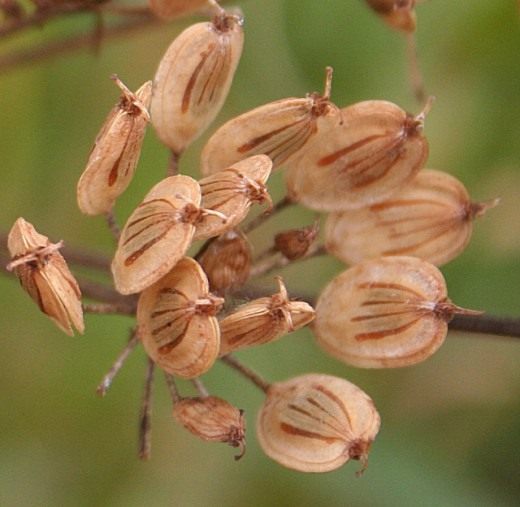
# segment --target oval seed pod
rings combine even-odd
[[[9,271],[13,270],[24,289],[37,304],[42,312],[51,318],[60,329],[70,336],[74,334],[73,327],[80,333],[84,333],[84,325],[81,298],[81,292],[77,282],[69,270],[65,260],[58,250],[62,246],[62,242],[53,245],[46,236],[39,234],[31,224],[20,217],[16,221],[8,234],[8,247],[12,260],[7,267]]]
[[[151,11],[160,18],[167,20],[171,20],[182,16],[200,11],[203,7],[208,6],[208,0],[149,0],[149,6]]]
[[[318,343],[333,356],[345,363],[364,368],[385,368],[406,366],[422,362],[434,353],[443,344],[448,328],[448,323],[456,313],[474,314],[478,313],[455,306],[447,297],[447,291],[443,275],[434,265],[417,258],[403,257],[385,257],[363,262],[342,273],[330,282],[319,297],[316,309],[316,318],[313,327]]]
[[[218,356],[220,337],[218,322],[215,316],[223,304],[223,299],[216,297],[209,293],[207,278],[198,263],[190,258],[184,256],[169,273],[153,285],[142,292],[138,302],[137,319],[140,338],[149,357],[160,367],[168,373],[184,378],[194,378],[209,370]]]
[[[244,220],[248,213],[252,203],[256,202],[261,203],[266,201],[272,206],[271,199],[267,191],[265,184],[270,174],[273,162],[266,155],[257,155],[238,162],[231,167],[202,179],[199,182],[202,194],[202,206],[206,209],[217,212],[216,216],[205,215],[197,225],[195,240],[216,236],[235,227]],[[219,215],[223,215],[227,218],[224,222]]]
[[[221,170],[247,157],[258,154],[265,154],[273,160],[273,169],[280,166],[303,147],[318,131],[318,120],[322,117],[334,115],[339,118],[337,107],[330,103],[330,95],[332,68],[328,67],[324,94],[312,93],[303,98],[286,98],[259,107],[232,119],[219,128],[208,141],[201,154],[201,171],[205,175]]]
[[[290,301],[281,277],[277,277],[279,292],[269,297],[262,297],[240,306],[233,312],[220,321],[221,341],[220,356],[244,348],[264,344],[275,340],[310,323],[314,319],[315,311],[308,303],[301,301]]]
[[[433,170],[423,170],[408,184],[385,201],[363,208],[330,214],[327,220],[325,234],[327,251],[348,264],[354,264],[369,258],[397,255],[408,255],[421,258],[436,265],[442,265],[453,259],[463,251],[470,239],[475,218],[482,215],[489,207],[496,205],[497,201],[486,203],[472,203],[465,187],[459,180],[444,172]]]
[[[243,42],[242,20],[239,16],[227,15],[223,10],[213,21],[195,24],[188,28],[177,37],[167,50],[160,63],[154,81],[153,94],[151,108],[152,122],[161,141],[178,155],[195,139],[199,136],[215,117],[221,108],[230,88],[234,73],[240,58]]]
[[[129,218],[121,234],[117,250],[112,263],[112,271],[116,288],[121,294],[130,294],[139,292],[152,284],[170,271],[183,256],[191,244],[195,228],[195,223],[200,219],[201,211],[199,207],[201,198],[200,187],[196,181],[184,174],[166,178],[153,187]]]
[[[395,29],[406,32],[413,32],[416,28],[416,19],[415,6],[416,0],[366,0],[368,4],[375,12],[381,16],[388,25]]]
[[[413,117],[394,104],[384,101],[373,100],[358,103],[342,109],[343,125],[323,124],[320,132],[299,155],[290,161],[286,175],[286,181],[290,197],[313,210],[330,212],[356,208],[380,202],[410,180],[425,164],[428,154],[428,143],[422,133],[424,118],[430,103],[422,113]]]
[[[257,434],[260,445],[265,453],[271,458],[282,465],[292,469],[304,472],[326,472],[336,469],[351,459],[361,460],[362,466],[360,473],[366,468],[369,449],[379,430],[380,424],[380,417],[372,401],[360,388],[343,379],[323,374],[307,374],[282,382],[273,384],[269,387],[266,399],[258,415],[257,426]]]
[[[303,257],[308,253],[318,234],[319,230],[319,224],[317,220],[313,225],[301,228],[284,231],[275,235],[274,242],[275,249],[283,254],[288,259],[292,261]]]
[[[145,82],[134,95],[116,76],[112,77],[123,92],[119,102],[110,113],[97,137],[85,169],[79,180],[77,187],[77,199],[80,210],[87,215],[95,215],[108,212],[112,209],[116,199],[124,192],[130,183],[139,159],[146,128],[150,119],[147,109],[150,104],[152,85],[151,81]]]

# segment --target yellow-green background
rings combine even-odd
[[[245,351],[238,356],[273,381],[308,372],[326,372],[352,380],[372,396],[382,416],[382,428],[371,453],[369,469],[361,479],[355,478],[356,462],[329,474],[306,475],[288,470],[271,461],[259,450],[254,433],[255,412],[262,400],[261,393],[219,363],[205,378],[209,390],[246,409],[249,428],[247,454],[238,464],[232,460],[234,450],[223,445],[201,443],[172,421],[170,403],[161,375],[157,376],[153,422],[153,458],[145,464],[136,459],[137,410],[140,402],[145,360],[141,349],[132,356],[104,400],[95,396],[95,387],[126,340],[129,318],[87,316],[85,336],[70,338],[61,333],[31,302],[12,277],[0,277],[0,505],[5,506],[328,506],[518,506],[520,486],[520,340],[450,334],[442,349],[424,364],[400,370],[364,371],[342,365],[320,351],[308,329],[257,350]],[[477,224],[472,242],[464,254],[443,269],[454,302],[498,314],[520,315],[520,142],[520,19],[516,0],[432,0],[419,6],[418,47],[428,92],[438,96],[424,129],[432,147],[428,166],[445,170],[463,179],[475,200],[501,196],[502,204]],[[115,72],[133,89],[152,76],[165,48],[189,20],[147,29],[124,40],[105,42],[98,57],[86,49],[0,73],[0,226],[4,231],[21,215],[55,241],[111,253],[114,245],[102,219],[82,217],[75,205],[75,186],[98,128],[119,95],[108,76]],[[333,100],[340,106],[371,98],[389,99],[414,112],[420,109],[410,95],[407,82],[404,39],[389,29],[358,0],[245,0],[240,3],[246,16],[244,53],[225,109],[214,124],[267,101],[321,89],[325,65],[334,66]],[[136,178],[116,210],[122,221],[151,185],[163,176],[168,155],[149,130]],[[53,24],[0,44],[0,52],[39,46],[49,39],[91,30],[94,19],[84,15]],[[321,258],[285,271],[289,289],[315,291],[343,267],[336,261]],[[313,214],[293,209],[272,227],[309,223]],[[182,171],[196,174],[198,153],[206,136],[191,147],[181,165]],[[273,195],[281,196],[280,176],[274,176]],[[266,245],[265,228],[255,238]],[[262,284],[274,288],[272,280]]]

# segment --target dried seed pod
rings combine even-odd
[[[251,204],[255,202],[262,203],[266,201],[272,206],[271,200],[265,184],[270,174],[272,166],[271,160],[266,155],[256,155],[236,163],[231,167],[202,179],[199,182],[202,194],[202,206],[206,209],[212,210],[228,218],[224,221],[218,216],[205,215],[197,225],[195,239],[203,239],[219,235],[239,224],[248,214]]]
[[[142,292],[138,302],[137,319],[140,338],[149,357],[160,367],[168,373],[184,378],[195,378],[209,370],[218,356],[220,340],[218,321],[215,316],[223,304],[223,299],[216,297],[209,293],[208,282],[205,274],[197,262],[190,258],[184,256],[169,273],[153,285]]]
[[[264,344],[275,340],[310,323],[314,318],[314,309],[308,303],[301,301],[290,301],[281,277],[277,277],[279,292],[269,297],[259,298],[243,305],[220,321],[221,341],[220,356],[244,348]]]
[[[84,330],[83,314],[81,302],[81,293],[78,283],[70,272],[64,259],[58,250],[62,246],[62,242],[53,245],[46,236],[39,234],[31,224],[22,218],[18,218],[10,231],[8,238],[8,248],[13,261],[8,264],[7,269],[14,271],[24,289],[38,305],[41,311],[51,318],[57,325],[61,329],[70,336],[74,334],[73,327],[82,334]]]
[[[369,449],[379,430],[380,424],[380,417],[372,401],[360,388],[343,379],[323,374],[307,374],[283,382],[272,384],[268,390],[267,397],[258,415],[257,434],[260,445],[269,457],[286,467],[303,472],[327,472],[340,467],[350,459],[361,460],[362,466],[360,473],[366,468]]]
[[[246,236],[238,230],[231,230],[209,242],[197,259],[208,277],[210,289],[217,294],[222,294],[231,289],[239,287],[245,283],[249,276],[252,258],[251,246]]]
[[[475,218],[482,215],[488,208],[497,204],[497,200],[487,203],[472,203],[463,183],[449,174],[434,170],[423,170],[407,185],[386,200],[368,207],[330,214],[327,220],[325,234],[327,251],[348,264],[354,264],[369,258],[393,255],[408,255],[418,257],[437,265],[445,264],[460,254],[469,242]]]
[[[208,5],[208,0],[149,0],[149,6],[151,11],[160,18],[167,20],[171,20],[189,14],[202,10],[202,8]]]
[[[117,290],[123,294],[137,293],[152,284],[170,271],[184,255],[191,243],[195,229],[195,224],[200,218],[202,212],[199,207],[201,198],[200,188],[197,182],[188,176],[178,175],[164,179],[152,188],[141,203],[130,216],[121,234],[117,250],[112,265],[112,271]]]
[[[123,193],[130,183],[138,162],[145,133],[146,127],[150,119],[147,109],[150,104],[152,85],[151,81],[144,83],[134,95],[117,77],[113,76],[116,83],[123,91],[119,102],[110,113],[97,137],[85,169],[78,183],[77,190],[77,199],[80,210],[85,214],[94,215],[109,212],[112,208],[117,197]]]
[[[218,113],[228,93],[241,54],[243,42],[242,19],[234,15],[228,15],[222,11],[213,21],[195,24],[188,28],[177,37],[167,50],[160,63],[154,81],[153,94],[151,108],[152,122],[161,141],[177,154],[182,153],[187,146],[202,133]]]
[[[286,181],[291,198],[314,210],[321,211],[339,211],[361,207],[380,202],[410,180],[425,164],[428,154],[428,143],[422,133],[425,114],[431,105],[430,100],[424,111],[414,117],[390,102],[373,100],[358,103],[342,109],[343,125],[323,124],[320,132],[299,155],[290,161],[286,175]]]
[[[380,258],[363,262],[344,272],[331,281],[321,294],[316,307],[316,318],[313,327],[318,343],[329,353],[347,364],[367,368],[384,368],[408,366],[424,361],[442,345],[447,333],[448,323],[456,313],[469,314],[479,313],[457,307],[447,298],[447,290],[443,276],[435,266],[418,258],[401,256]]]
[[[208,397],[186,398],[174,404],[173,413],[175,419],[194,435],[205,441],[226,443],[233,447],[240,447],[240,454],[235,459],[241,458],[245,451],[245,421],[242,410],[238,409],[223,399],[213,396]]]
[[[275,245],[275,249],[283,254],[288,260],[295,260],[305,256],[316,239],[319,229],[319,225],[317,220],[313,225],[297,229],[293,229],[276,234],[274,239]]]
[[[416,17],[415,8],[416,0],[366,0],[368,4],[375,12],[381,16],[388,25],[395,29],[406,32],[413,32],[416,28]]]
[[[334,116],[339,121],[338,108],[330,102],[330,95],[332,68],[328,67],[324,94],[312,93],[303,98],[286,98],[262,106],[232,119],[219,128],[208,141],[201,154],[201,172],[206,175],[223,169],[246,157],[258,154],[265,154],[273,160],[273,169],[280,166],[303,147],[318,131],[318,120],[323,117]]]

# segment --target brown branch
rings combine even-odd
[[[82,306],[85,313],[99,314],[108,315],[112,314],[127,315],[135,315],[135,309],[133,305],[129,304],[98,303],[84,303]]]
[[[516,338],[520,338],[520,318],[502,317],[491,315],[483,314],[481,315],[456,315],[449,324],[449,330],[462,332],[484,334]]]
[[[265,222],[276,215],[283,210],[292,205],[296,203],[286,196],[276,203],[270,211],[262,213],[257,216],[241,229],[245,235],[249,233],[260,226]]]
[[[237,371],[243,376],[249,380],[265,393],[269,390],[270,384],[257,373],[250,368],[243,364],[232,355],[226,355],[222,357],[221,356],[220,360]]]
[[[141,460],[149,460],[151,456],[151,424],[152,408],[153,392],[152,392],[154,377],[155,364],[152,359],[147,358],[147,365],[145,377],[145,384],[142,404],[139,419],[138,455]]]

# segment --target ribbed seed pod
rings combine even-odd
[[[208,5],[208,0],[149,0],[148,2],[151,11],[160,18],[167,20],[171,20],[188,14],[194,13],[200,10],[204,7]]]
[[[328,352],[345,363],[364,368],[385,368],[406,366],[422,362],[434,353],[443,343],[447,333],[448,323],[456,313],[467,314],[481,313],[456,307],[447,297],[447,290],[443,276],[435,266],[418,258],[401,256],[380,258],[363,262],[345,271],[330,282],[319,297],[316,309],[316,318],[313,327],[318,343]]]
[[[233,15],[227,15],[223,12],[215,17],[213,21],[195,24],[188,28],[177,37],[167,50],[160,63],[154,81],[153,94],[151,108],[152,122],[161,141],[177,154],[181,154],[191,142],[198,137],[217,115],[228,93],[241,54],[243,42],[242,19]]]
[[[323,124],[319,133],[298,156],[289,161],[286,181],[290,197],[311,209],[330,212],[356,208],[380,202],[408,182],[425,164],[428,154],[428,143],[422,133],[424,118],[430,103],[425,110],[415,117],[410,115],[394,104],[384,101],[373,100],[358,103],[342,109],[343,125]]]
[[[137,317],[139,336],[148,355],[156,364],[168,373],[184,378],[194,378],[209,370],[218,356],[220,337],[218,322],[215,316],[223,304],[223,299],[216,297],[209,293],[207,278],[198,263],[191,258],[183,257],[170,272],[156,283],[142,292],[138,302]]]
[[[268,156],[262,155],[257,155],[238,162],[231,167],[202,179],[199,182],[202,194],[202,206],[206,209],[212,210],[227,217],[225,222],[218,216],[207,215],[198,222],[194,240],[203,239],[219,235],[228,230],[232,229],[245,219],[253,202],[262,203],[266,201],[272,206],[271,199],[265,185],[271,171],[272,163]]]
[[[381,16],[388,25],[395,29],[406,32],[413,32],[416,28],[416,19],[415,8],[416,0],[366,0],[368,4],[375,12]]]
[[[275,235],[274,241],[276,250],[280,252],[289,260],[295,260],[305,256],[316,239],[319,229],[317,220],[313,225],[297,229],[294,229],[281,232]]]
[[[314,318],[314,309],[308,303],[301,301],[291,301],[281,278],[277,277],[279,292],[269,297],[259,298],[243,305],[220,321],[221,339],[221,345],[220,356],[244,348],[264,344],[275,340],[310,323]]]
[[[280,166],[303,147],[318,131],[318,120],[323,117],[334,115],[338,124],[340,120],[337,107],[330,103],[330,93],[332,70],[329,66],[327,70],[327,77],[324,94],[312,93],[303,98],[286,98],[259,107],[232,119],[219,128],[208,141],[201,154],[201,172],[206,175],[223,169],[247,157],[258,154],[265,154],[273,160],[273,170]]]
[[[474,219],[482,215],[490,207],[496,205],[497,201],[486,203],[472,203],[463,183],[449,174],[434,170],[422,170],[411,182],[382,202],[363,208],[330,214],[327,220],[325,234],[327,251],[348,264],[354,264],[369,258],[383,256],[408,255],[421,258],[437,265],[445,264],[459,255],[470,241]]]
[[[52,244],[46,236],[39,234],[31,224],[22,218],[18,218],[10,231],[8,238],[8,248],[13,260],[6,266],[9,271],[14,271],[24,289],[36,303],[42,312],[52,319],[58,327],[70,336],[74,334],[73,327],[81,334],[84,330],[84,325],[81,298],[81,293],[78,283],[70,272],[64,258],[58,251],[63,243]]]
[[[304,472],[326,472],[336,469],[351,459],[361,460],[362,466],[360,473],[366,469],[369,449],[379,430],[380,424],[380,417],[372,401],[363,391],[353,384],[343,379],[327,375],[315,374],[307,374],[287,381],[273,384],[269,388],[266,399],[258,415],[257,434],[260,445],[268,456],[282,465],[292,469]]]

